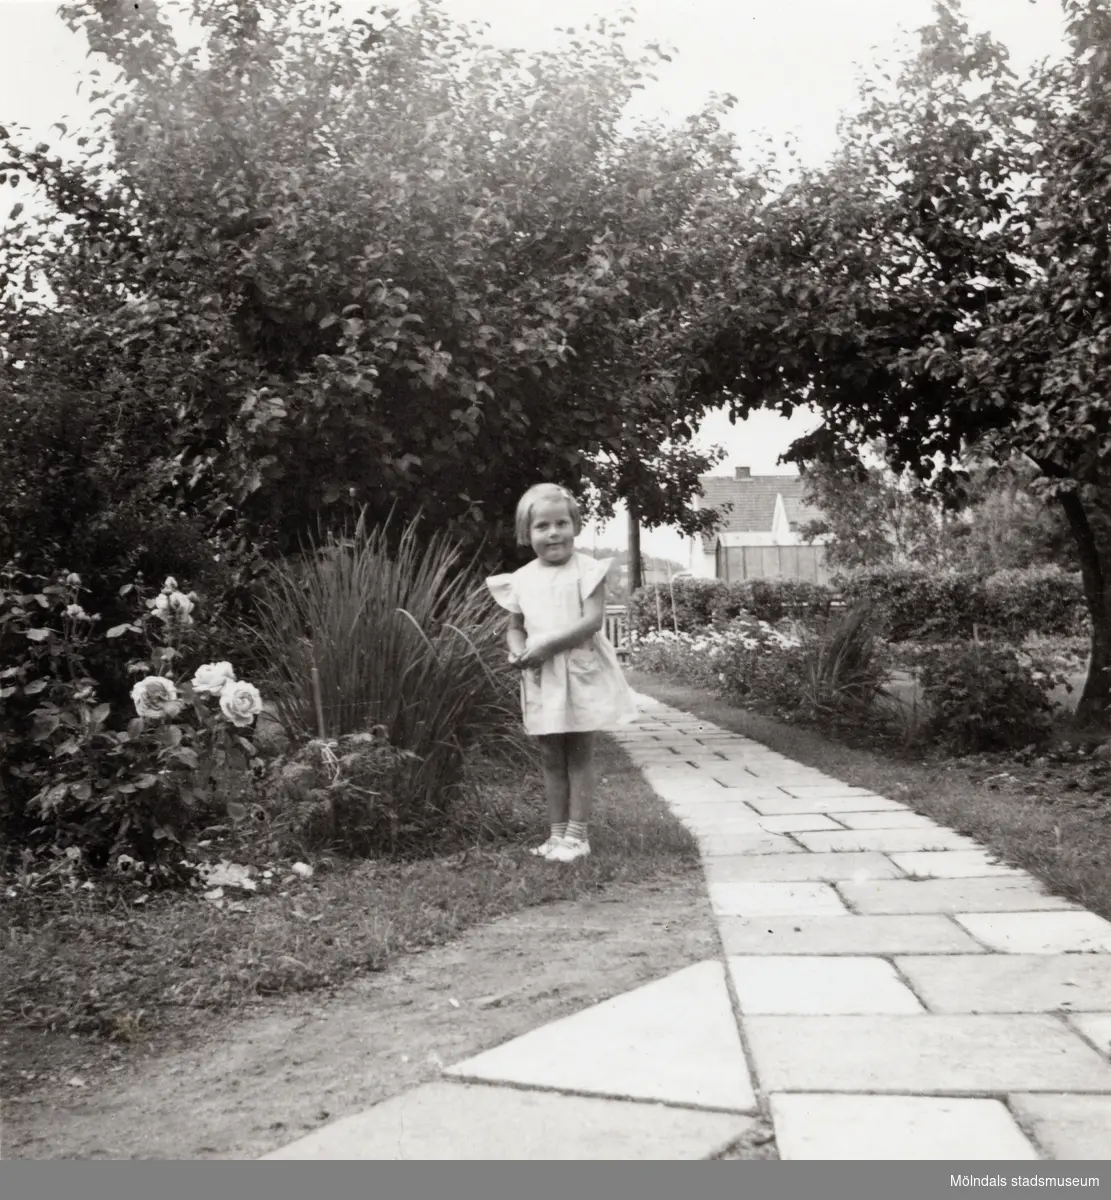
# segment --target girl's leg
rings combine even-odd
[[[554,734],[538,736],[541,758],[541,764],[551,828],[551,838],[540,849],[545,850],[561,839],[565,833],[569,816],[569,779],[565,739],[567,735]]]
[[[592,812],[594,795],[593,739],[591,733],[571,733],[565,735],[567,771],[569,779],[569,820],[565,842],[552,856],[560,861],[570,861],[589,853],[588,826]]]

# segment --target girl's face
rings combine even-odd
[[[567,503],[561,500],[542,501],[534,506],[531,513],[530,534],[531,545],[540,560],[550,565],[559,565],[569,560],[574,548],[574,524]]]

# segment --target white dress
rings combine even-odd
[[[556,653],[535,669],[521,671],[521,696],[525,733],[537,735],[595,731],[636,720],[637,712],[634,695],[626,682],[614,647],[601,629],[582,645]],[[535,560],[515,572],[488,577],[486,583],[497,603],[510,612],[523,614],[528,646],[545,637],[562,631],[582,618],[585,602],[604,580],[613,559],[599,560],[573,553],[567,562],[554,567]]]

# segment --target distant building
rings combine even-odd
[[[694,506],[722,510],[722,523],[715,533],[689,538],[689,567],[693,577],[738,581],[750,578],[784,576],[826,583],[830,573],[825,564],[827,536],[819,536],[811,545],[803,541],[798,527],[823,516],[822,511],[804,501],[805,481],[798,475],[752,476],[750,467],[738,467],[732,476],[700,476],[702,494]]]

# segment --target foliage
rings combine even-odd
[[[381,800],[371,800],[372,783],[344,785],[366,808],[365,816],[337,818],[337,834],[346,829],[379,852],[426,847],[455,820],[462,797],[464,751],[473,744],[514,749],[521,739],[509,732],[520,727],[517,676],[506,662],[504,617],[490,597],[475,563],[464,559],[461,547],[441,531],[421,542],[416,520],[403,529],[394,553],[384,527],[369,528],[364,515],[349,533],[311,543],[298,561],[272,569],[259,598],[258,636],[271,667],[267,682],[282,724],[305,740],[313,736],[323,744],[381,729],[380,745],[392,746],[405,755],[389,768]],[[322,765],[294,757],[293,766],[319,773]],[[369,772],[359,751],[357,775]],[[306,785],[311,793],[325,786],[318,781]],[[319,685],[319,712],[313,671]]]
[[[654,584],[640,589],[633,594],[630,603],[630,619],[633,630],[642,635],[660,629],[683,633],[692,633],[704,629],[711,624],[713,605],[725,586],[719,580],[683,577],[668,584]]]
[[[132,584],[120,590],[139,606],[139,615],[100,634],[101,614],[88,614],[81,604],[81,579],[73,572],[53,580],[35,578],[9,567],[0,581],[0,643],[11,666],[0,672],[0,797],[8,847],[49,842],[59,851],[74,851],[100,866],[127,850],[147,863],[165,864],[202,813],[210,808],[229,764],[244,769],[258,761],[255,746],[243,735],[262,707],[257,689],[236,679],[229,663],[203,665],[189,682],[181,673],[184,657],[193,645],[195,594],[180,593],[173,578],[151,599]],[[134,718],[102,699],[89,666],[92,648],[100,641],[129,640],[143,640],[127,668],[136,681],[131,693]]]
[[[941,565],[946,558],[945,515],[941,506],[909,478],[896,476],[888,467],[866,467],[857,455],[840,447],[828,458],[804,464],[805,501],[822,510],[823,519],[808,521],[798,531],[808,544],[818,536],[826,536],[826,562],[832,567],[849,569],[889,563]]]
[[[632,668],[697,686],[708,687],[741,705],[776,715],[789,715],[798,710],[805,677],[805,653],[798,637],[751,618],[740,617],[724,628],[704,631],[696,635],[666,631],[647,634],[634,644],[631,660]]]
[[[351,22],[340,8],[301,0],[197,0],[186,7],[202,44],[182,50],[160,9],[80,0],[62,11],[121,80],[94,82],[106,119],[69,148],[25,145],[16,129],[0,132],[0,174],[31,183],[50,210],[41,219],[28,209],[3,228],[0,255],[6,338],[0,357],[0,423],[24,430],[16,472],[0,459],[2,485],[32,505],[37,454],[60,498],[71,476],[84,481],[97,519],[119,524],[116,512],[174,511],[203,537],[240,518],[249,543],[286,553],[309,531],[366,509],[379,521],[392,509],[487,544],[491,556],[510,546],[514,503],[537,478],[555,479],[589,495],[603,517],[619,497],[632,496],[646,526],[674,521],[693,532],[714,519],[687,504],[715,457],[685,445],[708,402],[684,388],[685,359],[673,352],[720,257],[715,210],[753,208],[759,194],[719,127],[724,98],[676,128],[617,129],[626,103],[659,63],[659,54],[627,50],[625,24],[601,22],[556,50],[528,55],[487,45],[477,27],[455,24],[430,0],[408,14],[381,11]],[[73,438],[56,445],[50,434],[74,414]]]
[[[986,578],[963,570],[931,571],[927,567],[890,565],[852,572],[832,580],[850,602],[867,600],[878,606],[885,618],[885,637],[894,642],[926,640],[954,640],[971,638],[975,631],[1019,642],[1031,634],[1072,634],[1084,629],[1085,613],[1083,591],[1079,577],[1051,567],[996,572]]]
[[[1031,634],[1069,636],[1085,631],[1089,621],[1080,573],[1067,573],[1055,565],[1017,570],[1000,570],[986,577],[982,583],[985,626],[1003,638],[1019,641]]]
[[[934,645],[921,658],[921,684],[929,714],[926,726],[927,736],[951,753],[965,753],[1001,749],[1017,749],[1040,741],[1050,732],[1052,708],[1048,693],[1060,679],[1056,675],[1042,671],[1008,644],[976,641]]]
[[[822,723],[831,723],[847,719],[858,720],[870,713],[876,701],[886,694],[884,688],[890,669],[875,608],[867,604],[857,604],[837,615],[804,637],[805,661],[805,680],[801,695],[802,707],[807,716]]]
[[[1096,716],[1111,694],[1111,522],[1104,511],[1111,365],[1111,298],[1106,290],[1108,145],[1111,140],[1111,4],[1106,0],[1064,0],[1073,44],[1063,62],[1038,65],[1022,80],[1009,71],[1005,49],[988,36],[970,34],[956,0],[936,0],[936,21],[921,31],[919,50],[890,78],[867,81],[858,111],[844,121],[836,159],[820,170],[802,171],[763,208],[756,226],[738,216],[727,285],[718,290],[691,345],[706,365],[697,388],[728,396],[735,418],[761,407],[788,408],[803,397],[822,414],[823,428],[791,448],[793,461],[831,460],[881,439],[891,468],[930,482],[947,503],[960,503],[963,470],[954,468],[966,450],[999,464],[1024,453],[1042,473],[1043,492],[1060,502],[1076,544],[1092,621],[1092,661],[1079,711]]]
[[[764,579],[754,579],[724,584],[711,607],[711,619],[716,624],[726,624],[745,612],[757,620],[774,624],[788,618],[805,621],[820,620],[828,615],[834,592],[828,586],[788,577],[772,577]]]
[[[803,580],[781,577],[727,583],[720,580],[683,577],[668,584],[652,584],[635,593],[631,602],[631,619],[635,630],[642,635],[660,629],[689,633],[696,633],[709,627],[727,625],[743,615],[760,622],[775,624],[787,618],[812,620],[827,616],[833,593],[830,588]]]

